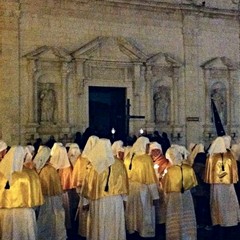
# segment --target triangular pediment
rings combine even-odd
[[[36,59],[46,61],[67,61],[67,62],[71,61],[72,57],[71,56],[65,49],[61,48],[51,47],[47,46],[43,46],[31,52],[24,56],[29,59]]]
[[[152,56],[147,59],[147,64],[161,66],[178,67],[180,67],[182,64],[178,61],[166,53],[165,53],[159,52],[161,53],[158,53]]]
[[[200,66],[205,69],[221,69],[225,70],[229,69],[233,69],[235,68],[233,63],[229,58],[223,57],[218,57],[211,59]]]
[[[72,53],[72,56],[76,59],[86,59],[106,61],[110,61],[131,62],[145,62],[146,60],[146,55],[138,48],[133,44],[127,40],[123,38],[117,37],[97,37],[97,38],[89,42],[78,49]]]

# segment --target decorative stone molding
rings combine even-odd
[[[116,79],[121,82],[127,82],[132,81],[133,78],[136,83],[139,81],[139,77],[135,77],[136,73],[136,66],[141,66],[146,60],[146,55],[142,52],[134,45],[125,39],[118,37],[97,37],[72,53],[72,55],[76,62],[76,66],[77,72],[76,74],[79,85],[79,94],[83,94],[84,85],[88,82],[96,80],[111,81]],[[138,87],[136,87],[134,92],[138,92]],[[140,71],[140,67],[139,69],[137,71]]]
[[[146,61],[147,57],[136,45],[136,44],[122,37],[97,37],[72,53],[73,58],[76,63],[76,81],[78,85],[78,94],[80,94],[82,99],[88,99],[88,87],[93,86],[126,87],[126,96],[131,102],[135,102],[131,109],[131,114],[141,115],[145,114],[143,106],[144,106],[145,100],[138,97],[145,91],[145,69],[144,64]],[[88,101],[85,102],[86,108],[82,110],[84,114],[88,115]]]
[[[181,129],[180,125],[184,125],[179,120],[179,114],[181,110],[181,101],[179,101],[180,96],[179,87],[180,72],[179,70],[182,64],[177,60],[165,53],[159,53],[148,58],[146,63],[147,67],[147,74],[146,78],[148,83],[147,88],[147,92],[149,92],[148,105],[149,106],[148,113],[149,119],[148,117],[149,124],[154,122],[155,128],[172,134],[172,136],[179,136],[178,134]],[[166,110],[166,121],[162,119],[158,119],[157,112],[158,112],[156,108],[158,103],[156,95],[157,96],[163,92],[168,94],[165,99],[167,100],[165,108],[162,108]],[[159,104],[162,104],[160,100]],[[157,91],[160,90],[160,93]]]
[[[42,135],[46,134],[46,132],[55,134],[60,133],[62,124],[68,123],[68,114],[67,116],[68,108],[67,102],[68,90],[68,79],[72,71],[72,67],[71,63],[72,57],[68,54],[66,50],[60,48],[45,46],[43,46],[24,56],[27,60],[28,64],[27,65],[29,89],[33,89],[28,94],[28,99],[31,104],[30,104],[28,116],[28,122],[30,133],[27,129],[28,135],[36,134],[35,131]],[[37,130],[31,130],[35,124]]]

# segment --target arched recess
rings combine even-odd
[[[204,138],[206,142],[210,141],[216,136],[216,132],[215,125],[212,118],[211,99],[212,97],[217,107],[220,117],[225,129],[226,133],[230,135],[235,139],[238,134],[239,123],[238,125],[239,113],[239,104],[234,100],[239,98],[239,88],[237,78],[237,64],[232,61],[226,57],[217,57],[209,60],[201,65],[203,71],[205,88],[205,110],[204,114],[203,119],[205,119],[204,130]]]

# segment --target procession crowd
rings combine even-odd
[[[142,135],[127,144],[121,140],[104,138],[91,134],[83,142],[65,143],[57,142],[53,139],[45,143],[9,146],[1,139],[0,144],[0,240],[55,240],[76,239],[99,240],[117,240],[153,238],[171,240],[198,240],[198,229],[210,230],[214,232],[212,239],[228,239],[235,240],[229,229],[238,225],[240,218],[239,200],[240,196],[240,187],[238,183],[238,159],[240,155],[240,144],[231,144],[231,137],[226,135],[217,137],[207,148],[201,143],[191,143],[187,149],[184,145],[171,144],[165,134],[164,138],[156,132],[150,136]],[[163,226],[160,232],[158,226]]]

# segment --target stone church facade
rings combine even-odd
[[[89,87],[94,86],[126,88],[126,98],[131,101],[131,115],[144,115],[145,119],[130,119],[129,132],[136,135],[141,127],[149,133],[155,130],[167,132],[173,142],[184,144],[192,142],[203,142],[206,146],[216,135],[211,110],[211,98],[214,100],[227,133],[237,140],[240,133],[240,107],[239,58],[240,14],[238,1],[226,0],[205,1],[191,0],[167,0],[163,1],[153,0],[46,0],[42,1],[22,0],[0,1],[1,11],[1,31],[1,73],[0,136],[9,144],[24,144],[40,137],[45,140],[52,134],[58,141],[70,141],[76,131],[82,132],[89,126],[89,91]]]

